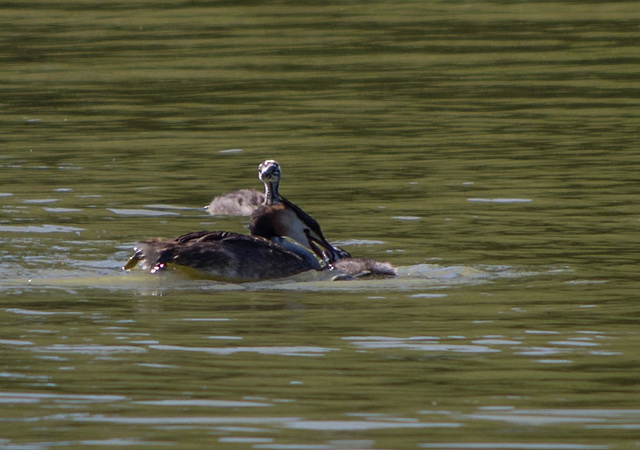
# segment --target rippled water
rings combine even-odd
[[[639,447],[638,328],[638,137],[640,84],[637,77],[640,13],[635,2],[371,2],[277,3],[40,2],[3,4],[0,53],[3,94],[0,100],[0,350],[0,446],[7,449],[127,446],[190,448],[323,449],[457,448],[476,449],[606,449]],[[278,158],[284,170],[282,192],[320,221],[328,238],[358,256],[387,260],[399,267],[398,279],[334,282],[309,274],[289,280],[235,284],[120,270],[138,239],[172,236],[203,228],[245,232],[247,218],[209,217],[202,208],[215,195],[239,188],[260,188],[256,164],[267,158]]]

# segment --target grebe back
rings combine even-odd
[[[199,231],[185,234],[173,239],[167,240],[156,239],[140,242],[135,253],[123,267],[127,271],[142,261],[141,267],[155,273],[174,266],[194,269],[211,277],[227,281],[255,281],[288,277],[313,269],[318,270],[322,269],[317,259],[307,251],[298,252],[265,238],[224,231]]]

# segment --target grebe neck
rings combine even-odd
[[[279,180],[275,180],[271,181],[265,181],[264,184],[265,188],[265,192],[264,205],[268,206],[280,203],[282,202],[281,197],[279,193]]]

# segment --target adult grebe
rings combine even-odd
[[[217,279],[228,281],[253,281],[282,278],[310,270],[322,270],[323,267],[315,256],[303,247],[275,236],[271,240],[260,236],[246,235],[224,231],[196,231],[169,240],[153,239],[139,243],[134,254],[124,266],[125,271],[131,269],[141,262],[142,267],[156,273],[171,266],[195,269]]]
[[[250,222],[250,229],[252,234],[266,237],[273,236],[286,236],[311,250],[326,263],[329,269],[336,270],[350,277],[376,276],[389,277],[397,276],[396,269],[389,263],[370,259],[354,258],[346,251],[338,247],[332,246],[325,238],[318,222],[296,205],[282,196],[279,191],[279,185],[282,175],[282,171],[279,164],[273,160],[266,160],[258,166],[258,177],[265,184],[264,205],[255,211]]]
[[[279,186],[282,174],[280,166],[275,160],[266,160],[258,166],[258,176],[265,186],[264,205],[257,209],[252,215],[249,227],[251,234],[269,238],[273,236],[287,236],[312,251],[329,263],[350,256],[348,252],[333,246],[326,240],[317,221],[299,207],[282,196],[279,191]]]

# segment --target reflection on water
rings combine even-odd
[[[4,3],[0,65],[4,88],[0,108],[0,350],[0,423],[3,449],[93,446],[210,447],[272,449],[418,448],[605,449],[638,445],[638,235],[640,208],[637,201],[638,39],[640,13],[635,2],[399,2],[254,3],[58,2]],[[331,282],[322,273],[262,283],[226,284],[168,274],[124,273],[121,268],[138,239],[175,236],[198,229],[246,232],[247,218],[210,217],[202,208],[216,195],[242,188],[261,189],[255,166],[266,158],[278,159],[284,170],[282,193],[320,221],[327,237],[356,256],[388,261],[400,268],[396,279]]]

